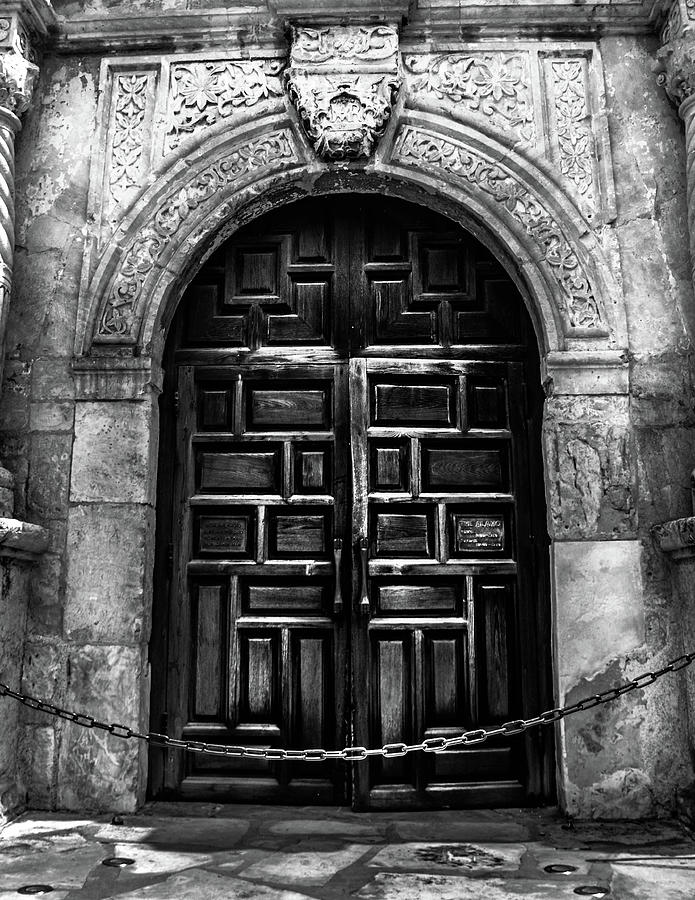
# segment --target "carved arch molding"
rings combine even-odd
[[[310,194],[355,190],[386,192],[435,206],[469,228],[503,259],[528,301],[543,351],[617,351],[626,344],[620,291],[593,226],[610,218],[610,178],[583,165],[578,155],[589,126],[575,114],[591,105],[573,82],[575,140],[572,165],[563,156],[561,111],[568,108],[561,95],[573,70],[590,77],[590,66],[557,54],[548,61],[536,49],[475,52],[398,59],[396,32],[380,26],[338,35],[309,30],[293,44],[284,90],[279,59],[181,61],[150,58],[135,72],[132,61],[103,64],[102,153],[93,170],[92,213],[97,225],[85,258],[76,357],[113,354],[118,346],[158,358],[171,314],[183,288],[204,258],[237,228],[272,207]],[[561,71],[554,102],[556,123],[555,158],[539,150],[541,116],[530,104],[529,72]],[[156,116],[152,96],[168,111]]]

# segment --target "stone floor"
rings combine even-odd
[[[221,900],[291,900],[352,898],[359,900],[510,900],[521,897],[540,900],[588,896],[635,900],[693,900],[695,896],[695,842],[690,834],[674,822],[616,823],[568,823],[552,810],[355,814],[346,809],[160,804],[149,804],[139,815],[122,817],[79,817],[61,814],[29,813],[5,827],[0,836],[0,900],[20,897],[26,885],[47,885],[54,900],[95,900],[116,897],[126,900]],[[547,866],[573,866],[568,874],[547,872]],[[103,864],[115,857],[122,867]]]

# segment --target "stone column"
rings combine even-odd
[[[0,377],[3,369],[6,322],[12,287],[15,218],[14,189],[15,138],[21,126],[20,118],[29,106],[39,69],[33,61],[24,3],[19,2],[11,15],[0,17]],[[36,559],[47,547],[48,535],[42,527],[13,519],[13,477],[7,470],[0,466],[0,680],[16,688],[19,683],[26,627],[29,572],[26,564]],[[0,825],[24,803],[24,790],[17,776],[17,751],[19,707],[5,700],[0,708]]]
[[[0,18],[0,376],[4,365],[5,332],[12,285],[15,216],[14,199],[15,136],[21,127],[20,117],[28,110],[39,69],[31,59],[32,53],[27,32],[17,12],[10,17]],[[12,492],[12,478],[5,468],[0,467],[0,516],[11,516],[13,511]]]
[[[657,53],[657,65],[658,81],[665,89],[668,96],[677,108],[685,126],[686,154],[686,182],[691,271],[695,282],[695,19],[691,17],[695,12],[682,0],[674,0],[670,13],[661,35],[662,45]]]

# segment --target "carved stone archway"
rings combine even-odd
[[[595,361],[616,363],[626,341],[625,314],[616,299],[621,296],[595,234],[547,164],[514,148],[507,138],[421,110],[397,111],[375,159],[364,163],[320,163],[308,148],[290,115],[273,115],[228,132],[217,132],[184,161],[177,158],[141,193],[115,231],[83,293],[75,347],[76,356],[97,356],[116,344],[157,360],[161,352],[165,330],[181,291],[201,261],[241,225],[272,207],[304,196],[333,191],[385,191],[435,206],[470,228],[504,260],[525,294],[544,354],[590,352]]]

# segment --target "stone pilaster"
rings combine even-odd
[[[690,481],[693,485],[693,509],[694,515],[666,522],[653,528],[652,534],[656,544],[667,556],[671,563],[672,582],[675,601],[678,605],[682,630],[683,652],[692,652],[695,648],[695,471]],[[688,724],[690,752],[695,754],[695,671],[691,665],[683,674],[685,717]],[[695,825],[695,782],[680,791],[677,800],[680,815]]]

